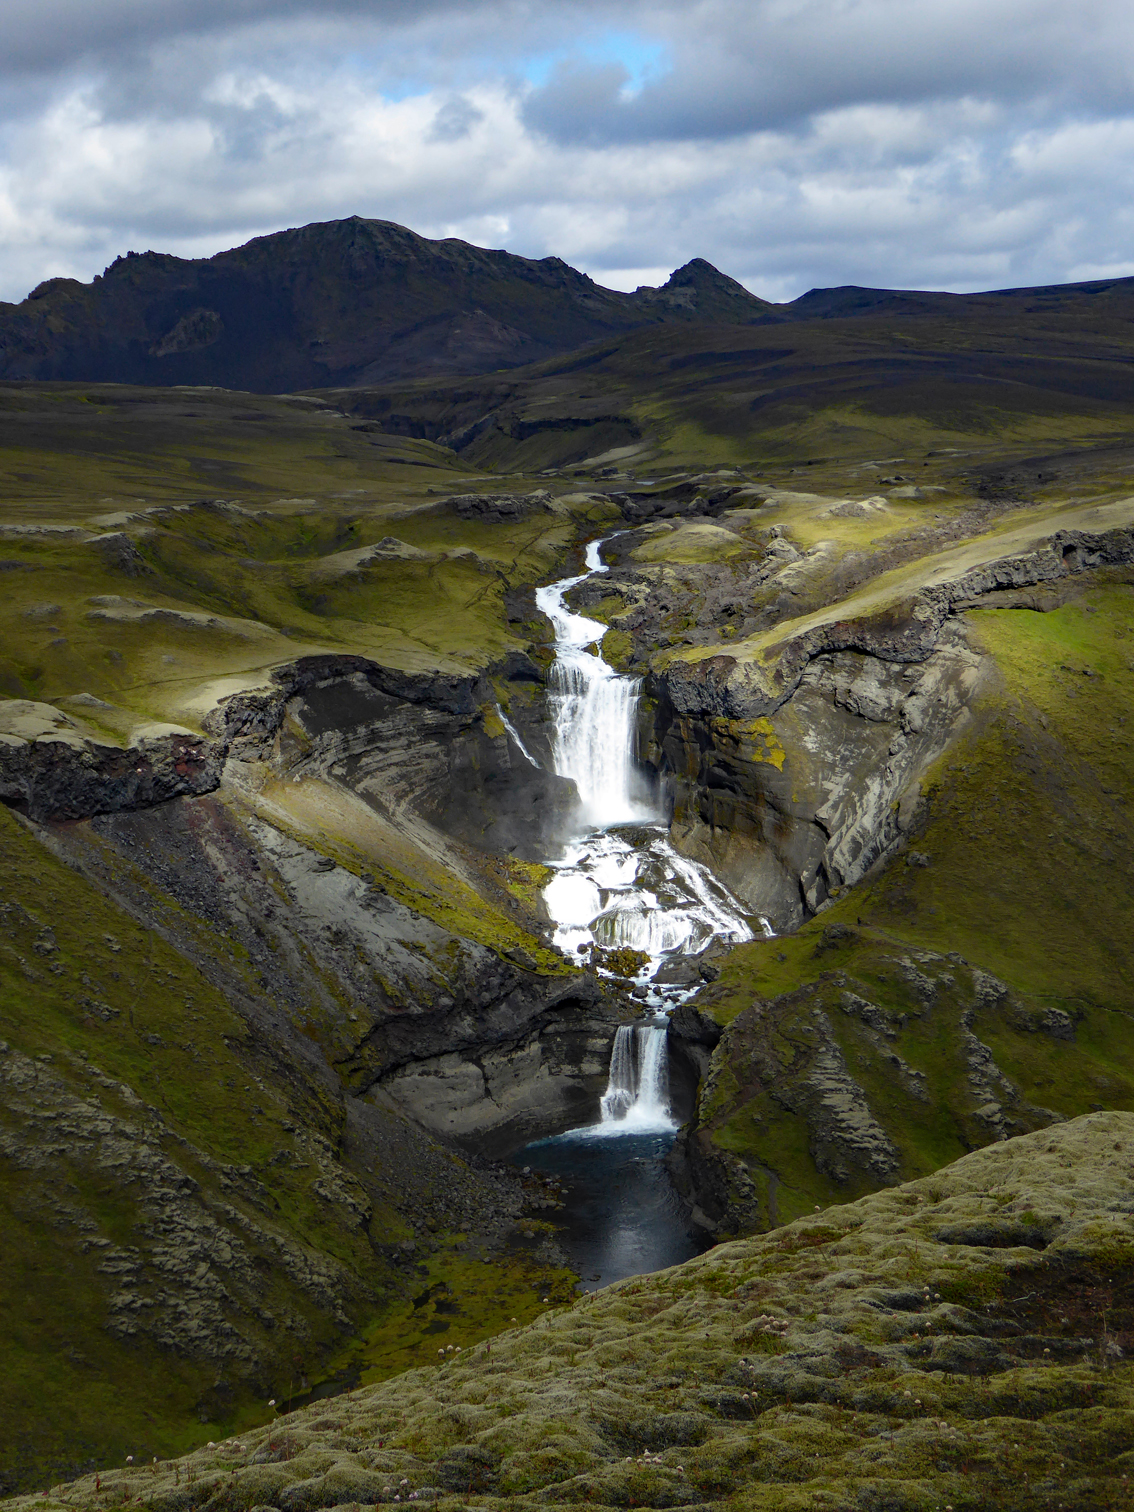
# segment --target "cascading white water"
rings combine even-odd
[[[518,732],[498,703],[495,709],[506,731],[516,745],[520,752],[533,767],[539,768],[540,764],[528,749]]]
[[[622,1026],[617,1030],[611,1056],[608,1086],[601,1100],[602,1121],[598,1133],[639,1133],[671,1130],[674,1126],[669,1106],[666,1031],[663,1024]]]
[[[548,679],[554,727],[552,754],[555,772],[574,781],[580,796],[579,832],[552,863],[557,873],[544,890],[544,901],[556,925],[555,942],[568,953],[597,943],[607,947],[628,946],[650,957],[638,980],[649,985],[665,959],[699,952],[714,939],[738,943],[753,937],[735,899],[704,868],[675,852],[634,758],[639,681],[617,674],[597,652],[607,627],[567,608],[565,594],[592,574],[606,572],[599,540],[586,548],[587,572],[536,590],[536,601],[555,629],[556,659]],[[608,1089],[602,1101],[602,1123],[590,1132],[642,1132],[674,1129],[668,1102],[665,1017],[648,1024],[622,1027],[615,1036]],[[647,1001],[659,1012],[688,995],[691,988],[649,986]],[[611,831],[627,823],[645,830],[631,839]]]
[[[549,676],[549,701],[554,724],[553,757],[555,772],[576,782],[588,828],[603,828],[622,823],[656,820],[657,816],[639,794],[640,783],[634,758],[634,737],[640,684],[636,679],[620,676],[591,648],[601,642],[606,626],[566,608],[565,593],[592,574],[607,571],[598,556],[599,543],[591,543],[587,550],[588,572],[536,590],[536,602],[554,626],[557,655]]]

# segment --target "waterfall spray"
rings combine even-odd
[[[666,1027],[664,1023],[621,1027],[617,1030],[611,1056],[608,1086],[601,1100],[602,1123],[599,1132],[634,1133],[671,1130],[676,1127],[669,1109]]]

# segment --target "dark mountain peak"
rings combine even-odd
[[[5,306],[0,317],[0,377],[171,384],[204,384],[263,391],[373,383],[420,375],[481,373],[536,361],[646,325],[676,321],[746,324],[763,317],[769,307],[700,258],[679,269],[662,289],[629,294],[604,288],[558,257],[532,259],[450,238],[430,239],[393,222],[357,215],[268,234],[209,258],[185,259],[155,251],[128,251],[89,284],[50,279],[18,306]]]
[[[712,264],[703,258],[695,257],[674,271],[664,287],[675,287],[694,286],[710,284],[715,287],[726,287],[735,292],[744,295],[749,294],[739,282],[722,273]]]
[[[648,308],[665,308],[670,312],[667,319],[682,318],[715,323],[747,324],[768,319],[774,307],[747,290],[736,280],[722,273],[704,258],[696,257],[675,270],[660,288],[640,287],[632,297]]]

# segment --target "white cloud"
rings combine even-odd
[[[122,250],[153,248],[200,256],[281,227],[357,213],[400,221],[427,235],[461,237],[534,256],[559,255],[619,288],[657,280],[690,256],[704,256],[766,297],[792,297],[810,286],[846,283],[967,288],[1093,276],[1134,262],[1133,12],[1107,0],[695,0],[691,3],[581,0],[329,0],[318,9],[297,0],[10,0],[0,14],[0,225],[2,297],[18,299],[44,277],[65,272],[88,279]]]

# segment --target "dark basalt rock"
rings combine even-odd
[[[764,319],[770,306],[700,260],[685,266],[662,289],[625,293],[603,288],[556,257],[535,260],[450,239],[430,240],[394,223],[356,217],[279,232],[207,259],[184,259],[152,251],[120,257],[89,285],[66,277],[45,281],[22,304],[0,306],[0,376],[128,383],[212,385],[270,393],[321,386],[367,384],[431,373],[479,374],[540,360],[591,341],[659,323],[705,321],[746,325]],[[400,433],[416,433],[408,418]]]
[[[221,753],[211,741],[190,735],[171,735],[152,739],[125,749],[88,742],[76,744],[45,740],[0,743],[0,800],[37,821],[73,820],[153,806],[179,796],[209,793],[219,785],[222,762]]]

